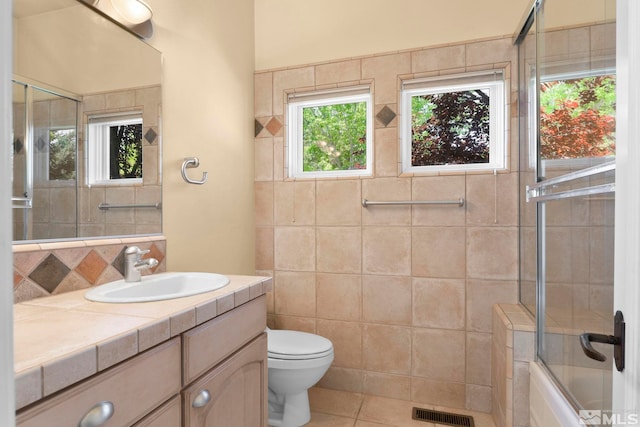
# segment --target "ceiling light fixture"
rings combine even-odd
[[[114,8],[126,23],[133,25],[137,25],[150,20],[152,16],[152,11],[149,5],[148,5],[142,0],[110,0]]]

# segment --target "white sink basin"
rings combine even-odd
[[[85,298],[91,301],[113,303],[145,302],[179,298],[207,292],[219,289],[229,284],[229,279],[224,275],[212,273],[182,272],[170,272],[143,276],[141,282],[126,282],[122,279],[92,288],[85,293]]]

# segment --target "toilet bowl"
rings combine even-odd
[[[327,371],[334,358],[333,346],[330,340],[317,335],[303,332],[286,330],[272,330],[267,328],[268,342],[268,391],[269,425],[273,427],[298,427],[310,422],[310,412],[308,396],[308,389],[318,382]]]

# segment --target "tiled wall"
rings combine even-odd
[[[496,304],[493,309],[493,333],[491,373],[493,385],[492,410],[496,427],[526,427],[530,426],[529,417],[529,363],[535,359],[535,321],[521,305]]]
[[[516,52],[508,37],[259,72],[255,76],[255,134],[256,269],[274,277],[274,291],[270,293],[269,324],[273,327],[315,332],[333,340],[336,359],[319,386],[466,409],[491,412],[492,388],[491,368],[492,304],[517,302],[517,139],[508,129],[510,170],[496,173],[409,175],[400,173],[398,124],[399,84],[402,79],[498,68],[505,69],[511,100],[515,100],[515,82],[510,80]],[[374,176],[358,179],[289,180],[286,176],[286,93],[364,83],[371,84],[375,107]],[[362,208],[361,200],[452,199],[465,198],[466,206],[381,206]],[[513,131],[517,111],[512,103],[508,124]]]
[[[142,275],[165,271],[166,240],[163,236],[137,237],[122,239],[112,239],[76,241],[13,245],[14,269],[14,302],[20,302],[49,295],[57,294],[87,288],[123,278],[124,270],[124,251],[129,246],[137,246],[144,250],[148,248],[151,252],[143,257],[156,258],[160,262],[156,268],[142,271]]]

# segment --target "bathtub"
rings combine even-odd
[[[580,420],[576,412],[573,407],[559,390],[543,367],[539,366],[539,362],[530,362],[530,415],[531,427],[573,427],[580,426]]]

